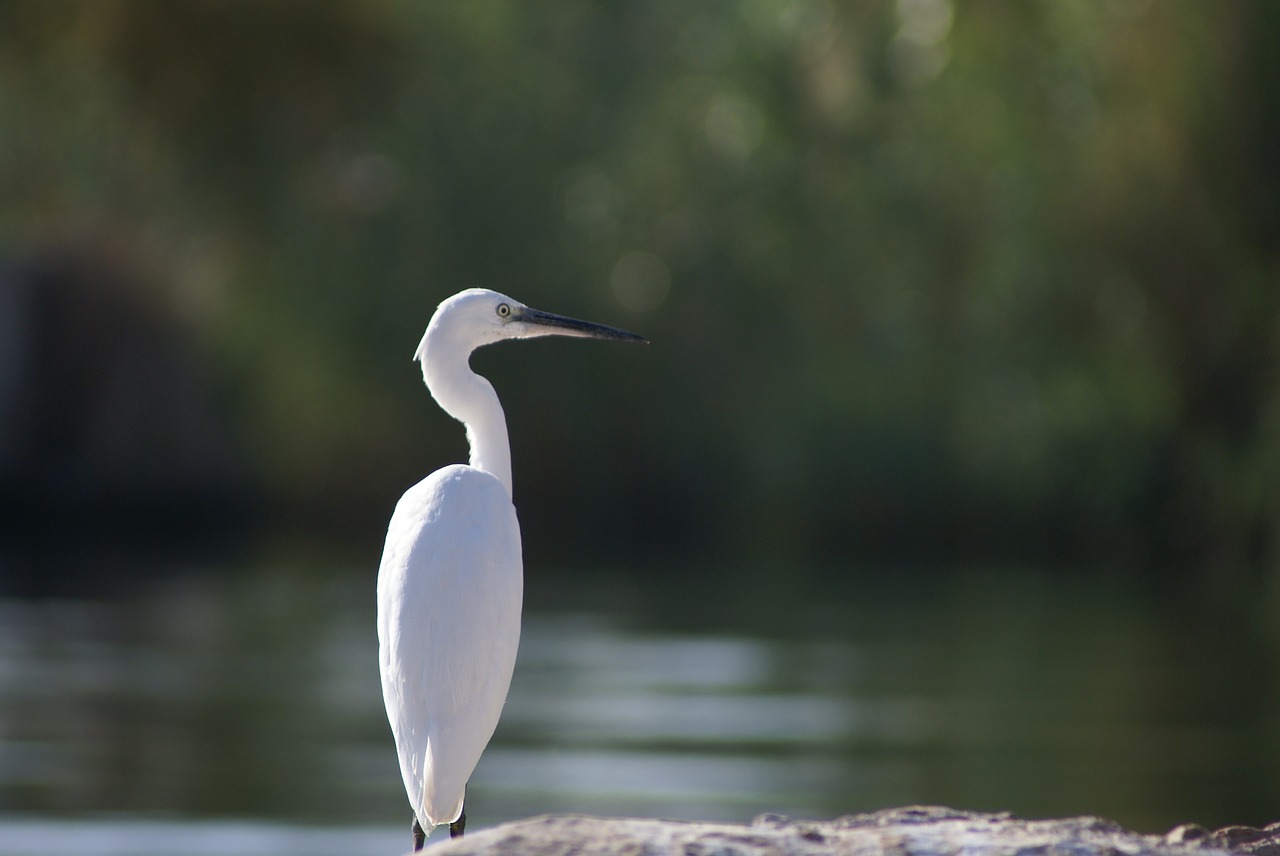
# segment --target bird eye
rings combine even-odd
[[[505,303],[502,303],[497,306],[496,311],[499,317],[508,317],[511,313],[511,309],[509,305]]]

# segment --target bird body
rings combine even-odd
[[[379,569],[378,596],[380,656],[384,697],[399,754],[406,791],[423,828],[456,821],[461,814],[465,785],[496,727],[513,672],[519,637],[523,586],[520,533],[515,510],[504,486],[492,474],[474,467],[454,465],[435,472],[409,490],[398,503],[389,527],[388,546]],[[466,604],[483,603],[483,610],[467,609]]]
[[[379,656],[384,699],[407,794],[422,831],[449,822],[452,834],[460,834],[466,784],[497,725],[513,672],[519,639],[523,582],[520,531],[512,498],[511,460],[505,417],[492,384],[469,369],[469,356],[475,348],[502,340],[554,335],[637,341],[644,338],[620,330],[534,310],[497,292],[472,288],[445,300],[437,309],[416,352],[428,389],[443,409],[465,425],[471,452],[469,465],[454,464],[438,470],[405,492],[393,512],[379,569],[377,591]]]

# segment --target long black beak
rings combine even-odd
[[[571,318],[528,308],[519,309],[515,320],[537,327],[547,328],[544,334],[643,343],[648,343],[647,338],[617,328]]]

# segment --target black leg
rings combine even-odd
[[[457,820],[449,824],[450,838],[459,838],[463,836],[466,822],[465,806]]]
[[[415,815],[412,826],[413,846],[413,851],[419,851],[423,849],[425,842],[426,834]]]

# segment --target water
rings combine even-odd
[[[1036,816],[1099,813],[1152,832],[1183,821],[1262,823],[1280,817],[1280,711],[1275,646],[1265,634],[1231,622],[1209,623],[1096,575],[1054,576],[1023,571],[932,574],[857,570],[820,584],[783,569],[727,569],[723,575],[579,576],[558,580],[532,575],[521,655],[503,721],[468,790],[473,828],[549,811],[746,821],[764,811],[819,818],[916,802]],[[0,853],[154,854],[167,853],[396,853],[406,846],[409,815],[379,699],[372,574],[291,569],[173,571],[121,594],[90,600],[0,600]]]

